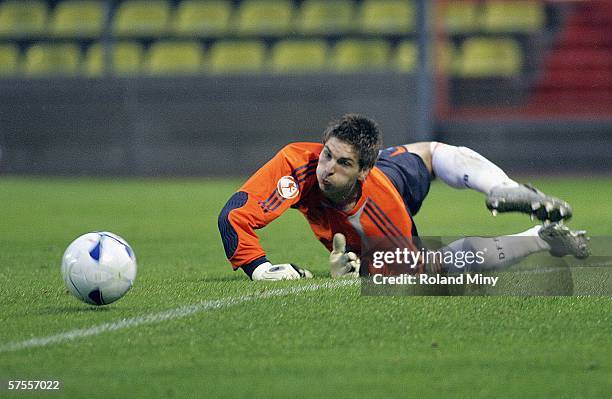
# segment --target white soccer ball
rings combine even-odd
[[[71,293],[79,299],[89,304],[96,305],[104,305],[109,304],[124,296],[131,287],[136,276],[137,266],[134,251],[124,239],[114,234],[107,232],[92,232],[80,236],[70,244],[63,255],[62,266],[62,275],[66,286]]]

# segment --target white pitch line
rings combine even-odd
[[[169,320],[178,319],[202,312],[221,309],[260,299],[296,294],[323,289],[329,289],[358,284],[359,280],[336,280],[317,284],[313,283],[306,285],[280,289],[275,289],[256,294],[202,301],[197,303],[176,308],[165,311],[102,324],[88,328],[72,330],[49,336],[32,338],[24,341],[8,343],[0,346],[0,353],[11,352],[30,348],[47,346],[57,344],[76,339],[143,325],[158,323]]]

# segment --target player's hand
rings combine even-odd
[[[329,257],[329,262],[331,271],[331,275],[333,278],[346,276],[355,277],[359,277],[360,261],[359,257],[353,252],[346,252],[346,239],[344,235],[340,233],[336,233],[333,238],[333,249]]]
[[[252,277],[252,281],[261,280],[273,281],[280,280],[291,280],[305,278],[312,278],[313,276],[311,272],[305,269],[303,269],[293,264],[281,264],[273,265],[269,262],[265,262],[257,267],[253,272]]]

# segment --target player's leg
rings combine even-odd
[[[508,177],[506,173],[496,165],[476,152],[466,147],[458,147],[436,142],[430,143],[431,163],[433,173],[447,184],[456,188],[470,188],[481,192],[487,195],[486,206],[495,214],[499,212],[520,212],[529,214],[541,220],[557,221],[571,218],[572,212],[571,207],[567,202],[548,196],[532,187],[527,185],[522,185]]]
[[[503,170],[493,163],[476,152],[466,147],[458,147],[440,143],[434,142],[430,144],[432,156],[432,167],[434,174],[450,186],[459,189],[470,188],[478,191],[487,194],[495,187],[503,186],[508,187],[516,187],[520,185],[517,182],[509,178]]]
[[[531,254],[543,251],[549,251],[551,255],[559,257],[567,255],[572,255],[577,258],[582,259],[589,256],[588,241],[585,231],[572,231],[564,225],[554,223],[546,226],[536,226],[524,232],[512,235],[496,237],[468,237],[457,240],[440,250],[441,252],[447,251],[480,254],[481,261],[475,261],[468,265],[460,267],[453,265],[447,265],[443,268],[450,272],[501,270],[518,263]]]

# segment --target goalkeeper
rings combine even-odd
[[[348,114],[329,124],[324,132],[322,143],[293,143],[286,146],[264,165],[229,199],[219,215],[218,224],[226,255],[235,270],[240,268],[253,280],[281,280],[313,277],[310,272],[291,263],[273,264],[260,245],[256,230],[264,227],[290,208],[297,209],[305,216],[316,237],[330,252],[331,277],[356,276],[360,270],[360,256],[367,246],[386,237],[395,241],[399,237],[410,239],[419,236],[413,218],[418,212],[428,193],[431,180],[436,177],[456,189],[470,188],[486,195],[486,205],[493,212],[523,212],[548,223],[518,234],[519,240],[506,237],[488,238],[469,237],[453,242],[448,248],[452,250],[468,250],[502,243],[505,249],[504,260],[490,255],[480,267],[490,269],[507,267],[534,252],[549,251],[556,256],[574,255],[579,258],[588,256],[587,239],[584,232],[574,232],[560,222],[571,217],[571,207],[565,202],[546,195],[530,186],[522,185],[509,178],[500,168],[470,149],[436,142],[423,142],[382,149],[382,136],[376,123],[363,116]]]

